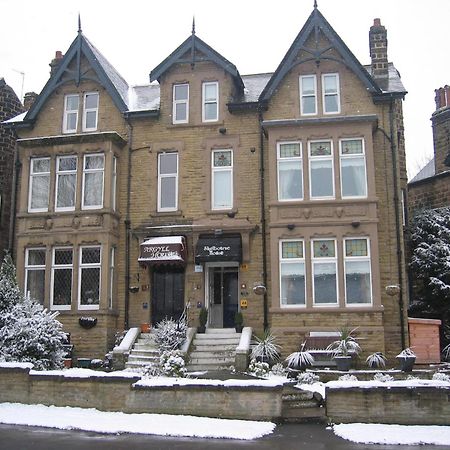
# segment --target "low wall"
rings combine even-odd
[[[262,385],[242,386],[185,385],[165,386],[132,386],[140,377],[107,376],[77,377],[70,377],[54,374],[29,374],[30,368],[13,367],[9,368],[0,368],[0,402],[18,402],[28,404],[37,404],[91,408],[107,411],[120,411],[128,413],[148,413],[177,414],[255,420],[276,420],[281,418],[282,386],[266,386]]]
[[[415,425],[450,425],[450,387],[416,386],[412,388],[406,387],[379,386],[368,388],[353,387],[349,388],[326,388],[326,409],[329,420],[334,423],[351,423],[355,422]]]

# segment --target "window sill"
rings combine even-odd
[[[170,217],[175,216],[177,217],[182,216],[183,212],[180,210],[176,210],[178,211],[153,211],[148,215],[151,217]]]
[[[385,307],[378,305],[369,305],[365,306],[361,305],[356,306],[337,306],[332,307],[328,306],[304,307],[297,307],[293,306],[287,307],[271,307],[269,310],[270,313],[285,314],[290,314],[294,313],[303,314],[331,313],[337,313],[335,312],[344,313],[373,312],[383,312]]]

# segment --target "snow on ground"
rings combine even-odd
[[[391,444],[414,445],[441,445],[450,446],[450,426],[432,426],[400,425],[368,424],[355,423],[353,424],[341,424],[333,426],[333,430],[336,435],[347,440],[358,443],[375,444]]]
[[[363,388],[385,387],[389,388],[394,387],[405,387],[409,388],[429,386],[430,387],[438,387],[448,388],[450,387],[450,383],[446,381],[437,380],[419,379],[408,379],[404,380],[400,380],[390,381],[383,382],[374,380],[366,381],[350,381],[344,380],[330,381],[325,385],[329,388]]]
[[[57,376],[62,376],[70,378],[76,377],[77,378],[102,377],[110,377],[133,378],[142,376],[139,373],[127,371],[119,371],[107,372],[89,369],[79,368],[70,368],[72,369],[52,370],[42,371],[30,370],[30,375],[35,375],[46,376],[50,375]]]
[[[325,400],[325,384],[321,382],[316,382],[318,383],[308,384],[298,384],[294,386],[305,391],[318,392]]]
[[[71,430],[75,429],[100,433],[131,433],[181,437],[220,438],[247,440],[259,438],[273,432],[276,425],[270,422],[263,422],[196,417],[192,416],[179,416],[159,414],[127,414],[120,412],[105,412],[94,409],[87,409],[71,407],[61,407],[38,405],[29,405],[14,403],[0,403],[0,423],[19,425],[37,426]]]
[[[164,377],[147,378],[143,378],[134,384],[134,386],[181,386],[195,385],[210,386],[225,386],[227,387],[240,386],[271,387],[280,386],[284,383],[277,379],[247,379],[243,380],[235,379],[220,380],[214,379],[198,379],[182,378]]]

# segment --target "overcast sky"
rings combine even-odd
[[[201,0],[170,0],[162,1],[140,0],[79,0],[75,2],[60,0],[0,0],[2,23],[0,30],[0,74],[19,96],[28,91],[40,92],[49,76],[49,63],[57,50],[66,51],[77,34],[78,16],[80,12],[83,32],[130,84],[148,84],[148,73],[189,36],[194,14],[197,35],[238,67],[241,74],[273,72],[276,68],[313,9],[313,0],[248,0],[221,2]],[[450,0],[318,0],[318,8],[362,64],[370,64],[368,33],[374,18],[379,17],[388,32],[388,56],[401,74],[403,82],[408,92],[404,106],[408,171],[410,178],[431,157],[432,151],[431,115],[435,109],[434,90],[450,83],[450,59],[448,55],[450,28]]]

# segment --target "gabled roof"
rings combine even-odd
[[[127,83],[124,79],[92,43],[79,30],[78,34],[61,61],[56,71],[50,78],[35,102],[25,117],[25,122],[30,122],[34,121],[39,112],[51,94],[60,86],[68,82],[73,82],[78,86],[82,80],[94,80],[101,84],[109,94],[119,111],[124,112],[128,110],[128,93],[129,87]],[[95,75],[93,76],[82,69],[81,63],[82,57],[86,58]],[[75,68],[70,70],[69,66],[75,61]]]
[[[333,60],[343,63],[352,70],[370,92],[380,94],[381,90],[370,74],[364,68],[324,17],[316,7],[315,7],[305,24],[297,36],[283,59],[266,86],[260,97],[260,101],[268,101],[279,86],[281,82],[287,74],[294,66],[307,61],[314,61],[318,63],[322,60]],[[323,48],[319,48],[318,41],[320,31],[329,40],[330,46]],[[313,36],[316,43],[315,48],[307,47],[306,44],[311,35]],[[327,54],[331,49],[335,49],[341,55],[342,59],[338,59],[331,55]],[[307,57],[300,60],[296,59],[301,50],[307,53]]]
[[[182,44],[155,68],[150,72],[150,81],[159,80],[161,76],[171,68],[174,64],[181,63],[190,63],[193,67],[197,62],[206,61],[211,61],[220,67],[232,76],[238,88],[242,89],[244,88],[244,84],[236,66],[229,61],[198,37],[196,36],[194,30],[192,35],[185,40]],[[189,53],[189,57],[185,58],[187,53]]]

